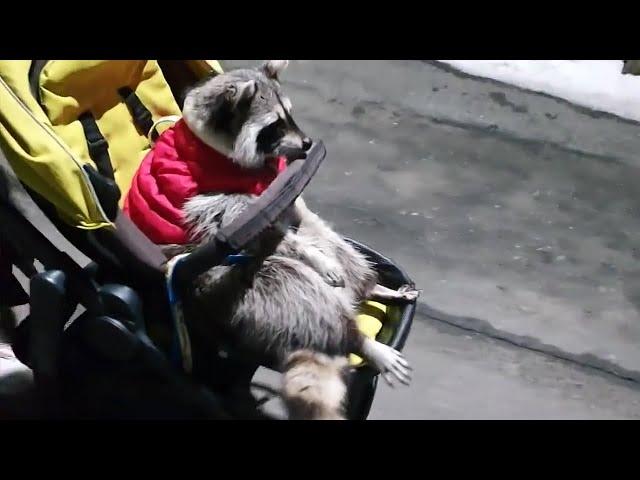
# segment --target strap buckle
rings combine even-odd
[[[88,148],[92,157],[96,154],[101,154],[108,151],[108,142],[104,138],[100,138],[96,140],[89,140],[88,138],[87,145],[88,143]]]

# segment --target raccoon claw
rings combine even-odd
[[[405,303],[410,303],[415,301],[419,296],[422,290],[417,290],[411,285],[403,285],[397,291],[378,284],[371,292],[371,297],[392,302]]]
[[[423,291],[415,289],[413,286],[406,284],[408,285],[404,285],[398,289],[399,299],[404,300],[408,302],[412,302],[416,300],[420,295]]]
[[[403,385],[409,386],[411,382],[411,376],[410,369],[403,366],[397,362],[390,366],[388,371],[384,372],[382,375],[388,385],[393,388],[396,380],[400,381]],[[400,356],[399,352],[395,352]]]
[[[324,279],[327,284],[334,287],[345,287],[345,282],[341,275],[335,272],[331,271],[324,273]]]
[[[368,339],[365,343],[363,350],[366,357],[380,372],[387,383],[393,387],[395,380],[399,381],[405,385],[409,385],[411,381],[411,368],[409,364],[400,352],[384,344]]]

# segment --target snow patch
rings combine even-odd
[[[591,109],[610,113],[640,122],[640,76],[622,75],[623,60],[440,60],[440,61],[469,74],[489,78],[531,90],[548,94]]]

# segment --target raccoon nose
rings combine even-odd
[[[302,146],[303,150],[307,151],[311,148],[312,144],[312,140],[308,137],[304,137],[302,140]]]

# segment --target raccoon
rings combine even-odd
[[[419,293],[408,285],[396,292],[377,284],[377,274],[364,256],[349,244],[299,198],[277,223],[249,247],[251,258],[247,264],[215,267],[200,276],[185,307],[196,335],[214,341],[220,331],[225,332],[238,346],[275,359],[283,370],[283,396],[291,418],[344,418],[346,358],[350,352],[361,355],[380,371],[387,382],[398,380],[406,384],[410,382],[410,366],[398,351],[362,335],[354,322],[358,305],[367,298],[377,298],[413,301]],[[264,168],[277,156],[286,155],[290,158],[301,156],[311,147],[312,141],[298,126],[291,115],[292,103],[282,90],[280,77],[289,61],[272,60],[255,69],[233,70],[205,80],[187,93],[183,109],[183,118],[190,130],[200,139],[246,169]],[[207,242],[214,237],[218,229],[232,222],[252,200],[252,196],[211,192],[190,198],[182,208],[194,242]]]

